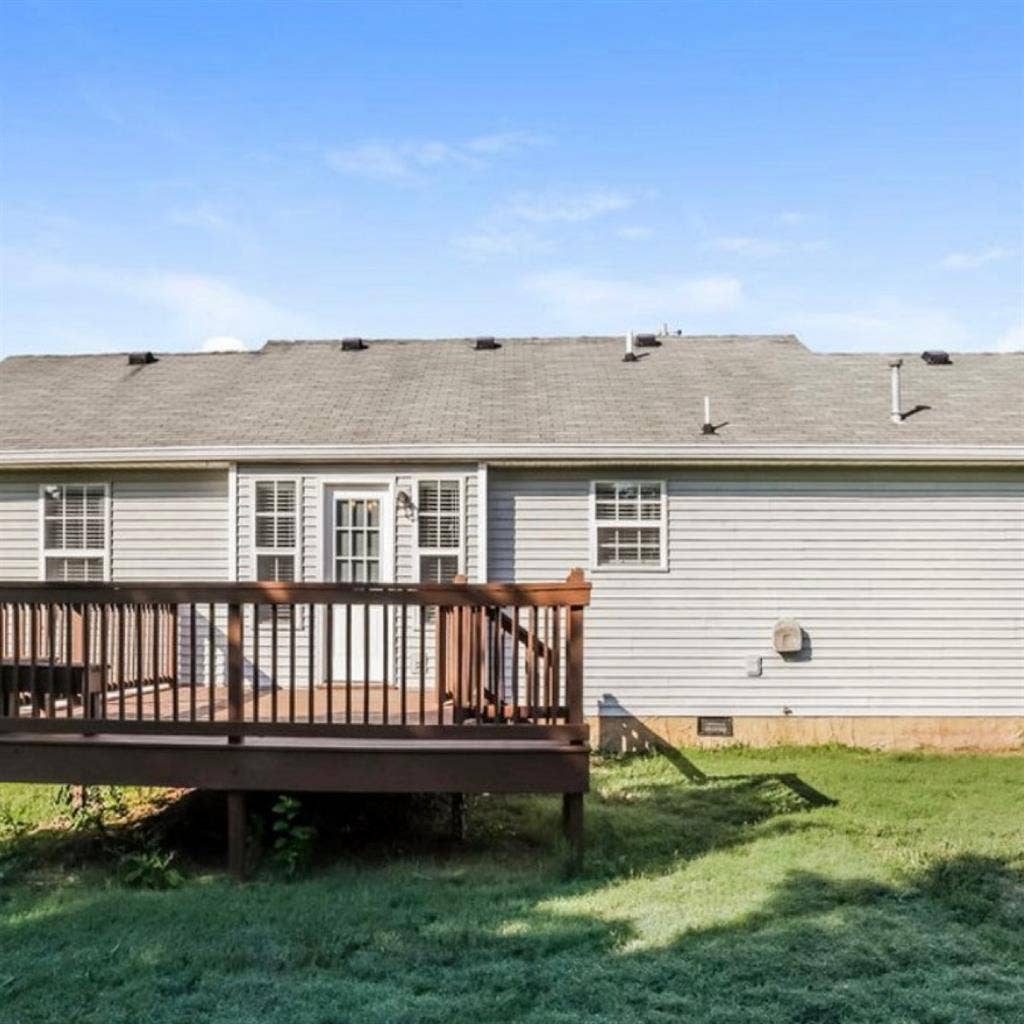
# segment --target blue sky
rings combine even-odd
[[[795,332],[818,351],[1022,348],[1022,199],[1024,107],[1022,4],[974,3],[376,4],[5,3],[1,8],[2,108],[0,353],[200,348],[223,336],[257,347],[266,338],[606,333],[668,325],[685,333]]]

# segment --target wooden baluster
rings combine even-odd
[[[561,606],[557,606],[552,609],[551,669],[552,683],[552,708],[550,722],[558,722],[558,708],[560,704],[560,691],[561,661],[560,657],[561,633],[561,622],[562,610]]]
[[[538,670],[537,658],[538,610],[535,606],[530,608],[527,647],[527,718],[532,722],[535,716],[535,708],[537,704]]]
[[[125,679],[127,671],[126,650],[126,633],[125,622],[126,608],[122,605],[116,605],[117,630],[118,709],[118,717],[121,722],[126,718],[125,692]]]
[[[102,603],[99,607],[100,617],[100,629],[99,633],[100,649],[100,690],[99,717],[103,719],[107,718],[107,697],[109,686],[109,669],[108,665],[109,653],[109,606]]]
[[[258,602],[253,605],[253,654],[252,661],[253,683],[253,721],[257,723],[260,719],[260,702],[261,694],[260,663],[261,631],[260,624],[261,606]]]
[[[278,604],[272,604],[271,610],[271,722],[276,723],[278,719]]]
[[[390,656],[388,641],[389,637],[389,619],[390,607],[382,604],[381,608],[382,626],[382,676],[382,722],[386,725],[389,719],[389,705],[390,664],[393,659]]]
[[[240,604],[232,602],[227,607],[227,652],[226,659],[228,718],[231,723],[241,722],[244,717],[244,661],[242,608]],[[232,734],[228,736],[229,743],[240,744],[243,738],[241,734]]]
[[[407,724],[407,644],[408,640],[407,619],[407,606],[404,602],[401,606],[400,621],[401,643],[400,650],[400,721],[402,725]]]
[[[344,654],[343,658],[345,695],[344,703],[345,711],[345,723],[350,724],[352,720],[352,650],[351,643],[353,615],[352,617],[352,605],[346,603],[344,615]]]
[[[513,608],[512,617],[512,654],[511,659],[512,681],[512,712],[513,720],[517,720],[519,713],[519,650],[520,610],[518,605]]]
[[[369,724],[370,692],[370,605],[363,605],[363,613],[362,617],[363,627],[363,724]]]
[[[327,690],[326,697],[327,719],[328,723],[333,722],[333,649],[334,637],[333,604],[327,603],[325,610],[325,661],[324,674]],[[348,646],[348,631],[346,631],[346,649]],[[348,663],[346,659],[346,677],[348,677]],[[347,694],[349,688],[347,680],[346,685]],[[346,711],[346,721],[350,720]]]
[[[311,723],[315,720],[315,687],[314,683],[315,655],[314,635],[315,627],[314,613],[315,609],[314,605],[310,603],[307,610],[308,634],[307,671],[307,721]]]
[[[83,719],[93,718],[91,703],[92,699],[90,683],[91,651],[91,623],[90,612],[91,606],[88,602],[82,605],[82,715]]]
[[[179,721],[180,713],[180,697],[179,693],[180,681],[179,611],[179,604],[170,605],[170,621],[169,625],[170,635],[168,641],[172,686],[172,715],[175,722]]]
[[[29,606],[29,657],[30,661],[29,676],[29,687],[31,711],[31,717],[35,718],[39,716],[39,706],[40,702],[38,693],[37,670],[37,662],[39,650],[38,635],[39,623],[38,606],[34,603]]]
[[[289,611],[289,722],[295,723],[296,700],[296,604],[289,604]]]
[[[63,607],[62,626],[62,637],[64,653],[65,707],[65,717],[71,718],[73,711],[73,662],[74,658],[73,623],[73,606],[69,603],[65,603]]]
[[[160,703],[161,679],[159,670],[160,656],[159,644],[160,640],[160,623],[162,606],[155,604],[152,607],[151,627],[152,633],[151,637],[152,659],[153,693],[153,712],[154,720],[160,721]]]
[[[144,626],[143,607],[140,605],[135,608],[135,629],[136,647],[135,651],[136,669],[136,719],[140,721],[143,717],[143,690],[144,668]]]
[[[48,655],[48,673],[47,716],[51,718],[55,717],[55,636],[54,607],[53,603],[47,603],[46,635]]]
[[[197,653],[196,648],[197,640],[196,617],[196,603],[190,603],[189,608],[189,678],[190,700],[190,721],[195,722],[197,718]]]
[[[435,651],[434,686],[437,703],[437,724],[444,724],[444,706],[446,694],[446,684],[448,668],[448,632],[447,609],[443,607],[435,607],[434,623],[435,631]]]
[[[215,640],[215,605],[211,602],[208,607],[207,667],[208,685],[208,719],[214,722],[216,713],[215,704],[216,684],[215,675],[216,649]]]
[[[419,647],[419,673],[418,677],[419,687],[419,724],[426,724],[426,611],[425,605],[418,605],[419,633],[418,637]]]

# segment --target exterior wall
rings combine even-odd
[[[696,715],[766,716],[778,721],[803,717],[918,716],[1024,716],[1024,475],[1017,471],[781,471],[563,472],[504,471],[491,467],[488,510],[491,579],[524,581],[562,578],[575,564],[586,568],[595,588],[586,621],[585,658],[587,713],[646,721]],[[663,572],[596,569],[589,548],[590,480],[639,477],[667,480],[669,565]],[[810,640],[804,651],[785,660],[772,649],[772,626],[781,617],[797,617]],[[763,675],[747,677],[747,658],[763,657]]]
[[[226,471],[55,471],[0,475],[0,578],[27,581],[40,579],[40,485],[48,483],[95,482],[110,485],[110,573],[112,581],[203,580],[226,580],[228,563],[228,477]]]

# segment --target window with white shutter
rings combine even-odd
[[[418,482],[417,521],[418,571],[420,582],[448,582],[462,571],[462,561],[464,526],[461,480],[456,479],[423,479]]]
[[[52,484],[41,487],[43,574],[46,580],[69,582],[105,580],[109,553],[108,508],[108,489],[106,484]]]
[[[255,514],[254,547],[256,578],[261,581],[291,582],[296,580],[298,560],[297,491],[296,480],[266,480],[255,481]]]
[[[664,483],[659,481],[594,481],[592,493],[592,537],[595,567],[664,568],[666,564],[666,512]]]

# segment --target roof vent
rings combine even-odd
[[[952,362],[948,352],[941,350],[927,350],[922,353],[921,358],[929,365],[950,365]]]
[[[342,339],[341,347],[343,351],[361,351],[369,348],[364,342],[362,338],[356,337]]]
[[[501,344],[495,340],[493,336],[482,336],[475,339],[474,351],[489,351],[496,350],[501,348]]]
[[[636,347],[649,348],[660,347],[662,343],[658,339],[656,335],[652,334],[637,334],[635,338]]]
[[[142,351],[129,353],[128,358],[128,365],[133,366],[141,366],[151,364],[157,362],[157,357],[150,351]]]

